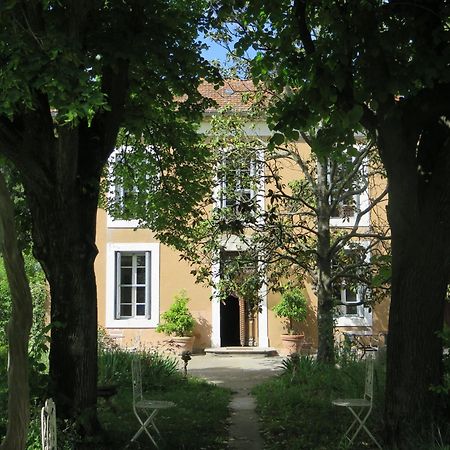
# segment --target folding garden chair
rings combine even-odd
[[[371,413],[373,405],[373,368],[374,362],[372,357],[366,358],[366,367],[365,390],[363,398],[349,399],[336,399],[332,401],[332,404],[336,406],[345,407],[350,411],[354,418],[353,421],[346,431],[342,439],[348,441],[348,446],[352,445],[356,437],[363,428],[376,446],[381,450],[382,448],[373,435],[366,426],[366,422]]]
[[[151,433],[153,429],[161,438],[161,434],[154,421],[157,414],[160,409],[170,408],[175,406],[174,402],[168,401],[147,400],[143,398],[141,360],[137,357],[132,358],[132,372],[133,394],[133,410],[140,424],[140,427],[131,440],[131,442],[135,441],[144,431],[148,435],[154,446],[158,448],[158,446],[154,437]]]
[[[42,450],[57,450],[56,411],[55,404],[51,398],[47,399],[41,411],[41,430]]]

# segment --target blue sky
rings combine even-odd
[[[202,56],[206,59],[210,61],[214,60],[218,60],[222,63],[224,63],[226,59],[226,49],[215,42],[208,39],[201,39],[210,47],[202,52]]]

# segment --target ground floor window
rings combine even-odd
[[[117,243],[108,245],[106,312],[107,310],[106,326],[119,327],[153,327],[157,325],[159,314],[159,244],[133,243]]]
[[[128,252],[116,251],[116,309],[115,315],[117,319],[140,317],[151,318],[151,278],[150,274],[151,268],[151,252]]]

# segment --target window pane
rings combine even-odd
[[[345,309],[347,315],[356,315],[357,313],[357,306],[346,306]]]
[[[136,260],[137,258],[137,266],[141,267],[145,267],[145,254],[138,254]]]
[[[145,316],[145,306],[144,304],[140,304],[136,306],[136,315],[139,316]]]
[[[121,266],[124,267],[126,266],[131,267],[132,265],[132,255],[126,255],[122,254],[121,257]]]
[[[145,268],[145,267],[141,268],[138,268],[137,271],[137,284],[145,284],[146,273]]]
[[[145,287],[137,287],[136,290],[136,302],[139,303],[145,303]]]
[[[355,290],[348,288],[346,290],[346,303],[354,303],[358,301],[357,298],[357,294]]]
[[[120,310],[120,316],[123,317],[131,317],[132,306],[130,305],[121,305]]]
[[[123,268],[122,266],[121,273],[121,278],[120,283],[123,285],[131,285],[132,283],[132,268]]]
[[[120,301],[121,299],[121,304],[126,303],[131,303],[132,295],[131,296],[132,290],[132,288],[130,287],[121,287],[121,294]]]

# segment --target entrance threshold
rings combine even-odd
[[[265,357],[276,356],[279,354],[275,348],[251,347],[235,346],[230,347],[205,348],[205,352],[207,354],[221,356],[261,356]]]

